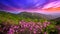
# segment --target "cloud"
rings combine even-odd
[[[42,9],[54,8],[60,7],[60,1],[56,1],[49,3],[45,5],[44,6]]]

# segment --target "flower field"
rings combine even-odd
[[[56,25],[51,23],[51,22],[46,21],[41,23],[42,22],[33,22],[31,21],[29,22],[22,20],[18,22],[20,23],[18,25],[16,24],[13,25],[8,23],[1,23],[0,26],[0,33],[3,34],[58,34],[59,33],[60,34],[58,31],[60,30],[58,25],[57,27]]]
[[[0,34],[60,34],[60,20],[58,20],[59,18],[58,19],[54,21],[55,20],[48,20],[42,16],[44,16],[45,15],[41,16],[33,15],[30,13],[23,12],[19,14],[5,13],[7,12],[0,11]]]

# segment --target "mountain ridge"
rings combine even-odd
[[[43,14],[41,13],[37,13],[25,12],[20,12],[22,13],[15,14],[13,15],[18,15],[19,16],[23,15],[29,17],[30,16],[34,16],[39,18],[43,18],[48,20],[55,19],[57,17],[50,15]],[[0,11],[0,13],[6,13],[13,14],[13,13],[2,11]]]

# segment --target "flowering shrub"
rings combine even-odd
[[[2,25],[4,24],[0,25],[0,33],[3,34],[48,34],[48,29],[55,28],[54,27],[54,25],[53,25],[49,22],[42,22],[44,23],[37,22],[37,23],[30,21],[31,22],[27,22],[23,20],[21,21],[20,21],[18,25]],[[49,26],[52,25],[53,27]],[[2,26],[3,26],[3,27],[2,28]],[[49,28],[49,27],[50,27],[51,28]],[[47,29],[47,30],[46,31],[46,29]],[[6,31],[6,32],[5,33],[5,31]]]

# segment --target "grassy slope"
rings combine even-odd
[[[60,17],[52,20],[54,21],[58,24],[56,25],[60,25]]]
[[[9,13],[2,11],[0,11],[0,22],[5,22],[14,23],[19,24],[17,23],[21,20],[32,21],[38,22],[38,21],[42,22],[46,19],[41,18],[43,17],[38,17],[34,15],[33,15],[30,13],[23,12],[19,14],[15,14]]]
[[[1,11],[0,14],[0,22],[5,22],[14,23],[18,23],[19,17],[16,15],[10,13],[4,12]]]

